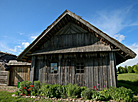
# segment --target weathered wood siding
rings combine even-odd
[[[104,87],[108,88],[110,86],[116,86],[116,79],[115,64],[115,60],[113,56],[115,56],[113,52],[109,52],[111,53],[86,53],[68,54],[59,54],[53,55],[37,56],[36,59],[36,64],[34,68],[35,68],[34,80],[38,80],[41,82],[45,81],[47,83],[51,84],[60,83],[61,85],[65,85],[69,83],[77,84],[80,86],[86,86],[89,88],[93,88],[91,87],[95,86],[98,88],[103,89]],[[84,73],[76,73],[76,63],[78,63],[79,62],[83,62],[84,64]],[[50,73],[51,67],[50,69],[50,64],[51,62],[55,62],[58,63],[58,72],[53,74],[54,73]],[[100,84],[99,86],[97,85]],[[31,81],[33,81],[32,79]]]
[[[101,44],[103,43],[99,41],[101,40],[99,39],[93,34],[87,32],[81,28],[74,24],[69,24],[63,29],[61,30],[63,31],[59,31],[56,35],[51,38],[40,47],[41,51],[43,49],[45,49],[45,51],[49,51],[58,49],[69,48],[77,47],[81,46],[94,45],[99,45],[97,44],[103,45],[105,44]],[[80,31],[75,31],[75,29],[79,30]],[[67,30],[68,29],[70,30]],[[69,32],[71,33],[68,33]]]
[[[0,85],[7,85],[8,83],[9,71],[0,71]]]
[[[38,80],[41,82],[45,81],[45,82],[50,84],[59,83],[63,85],[65,85],[69,83],[77,84],[80,86],[86,86],[89,88],[93,88],[91,87],[96,86],[98,88],[103,89],[104,87],[108,88],[110,86],[116,86],[116,78],[115,65],[116,67],[115,58],[115,53],[113,52],[99,52],[103,49],[101,49],[101,46],[106,48],[106,44],[103,44],[103,43],[99,38],[95,36],[95,34],[87,32],[87,31],[76,25],[71,23],[67,25],[58,32],[41,46],[38,50],[33,52],[33,53],[46,52],[46,51],[63,50],[66,48],[70,48],[83,47],[82,49],[86,49],[81,51],[83,52],[71,52],[73,53],[68,52],[68,54],[62,53],[58,54],[53,54],[33,55],[32,58],[32,63],[30,81]],[[76,73],[76,66],[77,62],[84,63],[84,73]],[[50,73],[51,69],[50,67],[50,63],[57,63],[58,65],[58,69],[57,73]],[[90,45],[94,47],[87,48],[83,46],[87,46]],[[97,49],[94,51],[99,51],[97,52],[91,51],[88,49]],[[98,44],[99,47],[94,46]],[[108,50],[106,51],[110,51],[112,50]],[[108,44],[107,47],[108,45],[110,49],[110,47]]]
[[[17,85],[18,82],[25,81],[29,81],[30,79],[30,66],[11,66],[10,69],[10,85]]]

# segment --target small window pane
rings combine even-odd
[[[57,73],[57,63],[51,63],[51,73]]]
[[[84,63],[77,63],[76,66],[76,73],[84,73]]]

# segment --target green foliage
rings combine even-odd
[[[111,100],[109,99],[120,101],[118,100],[129,101],[133,101],[133,94],[134,94],[132,90],[122,87],[117,88],[111,87],[108,89],[102,90],[104,91],[97,92],[96,90],[92,89],[88,89],[85,87],[79,87],[78,85],[74,85],[70,83],[68,85],[64,85],[56,84],[53,85],[42,83],[41,86],[39,81],[34,81],[34,85],[30,84],[32,83],[28,81],[24,81],[20,84],[21,86],[20,91],[16,91],[15,94],[18,95],[23,94],[27,95],[30,94],[34,96],[45,96],[51,98],[65,98],[69,97],[74,98],[81,98],[79,97],[86,99],[99,100],[103,101],[104,100],[108,100],[106,101]],[[138,83],[134,83],[137,85]]]
[[[138,66],[136,64],[133,68],[134,71],[137,75],[138,73]]]
[[[74,85],[70,83],[67,85],[67,96],[69,97],[76,98],[80,98],[81,96],[81,91],[86,88],[81,88],[77,85],[76,84]]]
[[[104,96],[98,92],[93,92],[92,97],[93,100],[99,100],[103,101],[106,100],[105,96]]]
[[[128,73],[133,73],[133,68],[130,66],[128,66]]]
[[[34,87],[31,88],[31,95],[36,96],[38,96],[40,91],[40,82],[38,81],[34,81]]]
[[[126,65],[124,69],[123,67],[123,73],[128,73],[128,67]]]
[[[105,96],[105,97],[108,101],[110,99],[120,101],[118,100],[129,101],[129,102],[133,101],[133,91],[130,89],[128,89],[124,87],[114,88],[116,87],[110,87],[109,89],[105,89],[105,90],[101,92],[101,95]]]
[[[121,67],[120,65],[118,68],[118,72],[121,73],[127,73],[128,71],[127,70],[127,66],[124,67],[126,68]]]
[[[85,99],[91,99],[92,98],[92,94],[93,94],[91,89],[87,89],[81,92],[81,97]]]
[[[31,82],[32,81],[22,81],[20,84],[20,88],[21,89],[17,90],[21,92],[21,94],[25,94],[25,95],[29,94],[30,96],[30,91],[28,89],[30,88]]]
[[[41,87],[40,92],[41,90],[41,95],[45,95],[46,97],[53,98],[53,97],[60,98],[62,96],[63,97],[65,95],[66,89],[65,87],[58,84],[51,85],[49,84],[42,84]]]
[[[15,91],[14,94],[19,96],[21,92],[19,91]]]
[[[32,83],[31,81],[22,81],[20,84],[20,89],[23,89],[25,87],[29,88]]]

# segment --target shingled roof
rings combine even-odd
[[[113,50],[117,50],[117,56],[116,56],[118,60],[117,59],[117,64],[118,64],[125,61],[125,60],[133,58],[136,56],[136,53],[134,52],[130,49],[115,39],[111,37],[94,26],[88,22],[83,19],[79,16],[73,13],[68,10],[65,10],[56,20],[41,33],[27,48],[17,57],[17,60],[27,61],[31,60],[32,52],[36,51],[43,43],[47,41],[52,37],[60,30],[70,22],[71,22],[79,26],[89,32],[93,34],[101,40],[108,45],[110,45],[110,46]],[[46,54],[48,53],[44,53],[42,54]]]

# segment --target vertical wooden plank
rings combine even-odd
[[[46,73],[45,71],[46,75],[46,83],[48,83],[48,72],[49,74],[48,70],[48,66],[47,62],[48,64],[48,60],[47,56],[45,56],[46,58],[46,62],[45,60],[46,64]]]
[[[116,64],[116,56],[115,51],[113,55],[114,55],[114,60],[115,72],[115,83],[116,81],[115,85],[117,88],[118,82],[117,84],[118,80],[117,82],[117,77]]]
[[[103,58],[101,58],[103,57],[99,58],[99,85],[100,83],[99,88],[102,89],[103,87],[103,69],[102,64]]]
[[[58,58],[58,81],[59,79],[58,83],[61,84],[61,59],[62,57],[59,53]]]
[[[30,81],[32,81],[33,83],[34,79],[34,76],[35,64],[36,57],[34,56],[32,56],[31,66],[30,71],[31,75],[30,73]]]
[[[85,84],[87,88],[89,87],[89,83],[88,72],[89,72],[88,69],[89,69],[88,62],[88,58],[86,58],[85,63],[86,64],[85,71],[86,72],[85,75],[86,79],[85,77]]]
[[[115,63],[115,59],[114,52],[111,52],[112,64],[112,74],[113,86],[116,87],[116,77],[115,72],[116,74],[116,70],[115,67],[116,69]]]
[[[107,64],[107,68],[108,72],[107,77],[108,78],[107,83],[107,87],[108,89],[111,85],[111,83],[110,76],[111,78],[110,73],[110,67],[111,69],[110,64],[110,55],[108,54],[106,62]]]
[[[67,58],[65,61],[65,85],[67,85]]]
[[[98,58],[95,58],[94,63],[94,72],[95,78],[93,79],[95,79],[94,83],[95,85],[94,86],[98,87]]]
[[[29,78],[30,74],[30,67],[28,65],[28,81],[30,80],[30,76]]]
[[[75,69],[74,65],[75,67],[74,63],[74,59],[72,57],[71,61],[71,65],[72,73],[72,84],[75,84]]]
[[[88,78],[89,82],[88,80],[89,84],[88,87],[91,88],[92,86],[92,80],[90,80],[91,78],[91,63],[90,54],[88,57]]]
[[[103,85],[103,89],[105,85],[106,88],[107,86],[107,70],[106,57],[104,57],[103,62],[103,79],[104,77],[103,81],[104,79]]]
[[[114,66],[113,53],[114,52],[110,52],[109,54],[110,60],[110,76],[111,86],[114,86],[114,74],[116,73],[113,72]]]
[[[63,85],[63,57],[61,60],[61,74],[60,72],[61,76],[61,80],[60,78],[61,82],[61,85]]]

